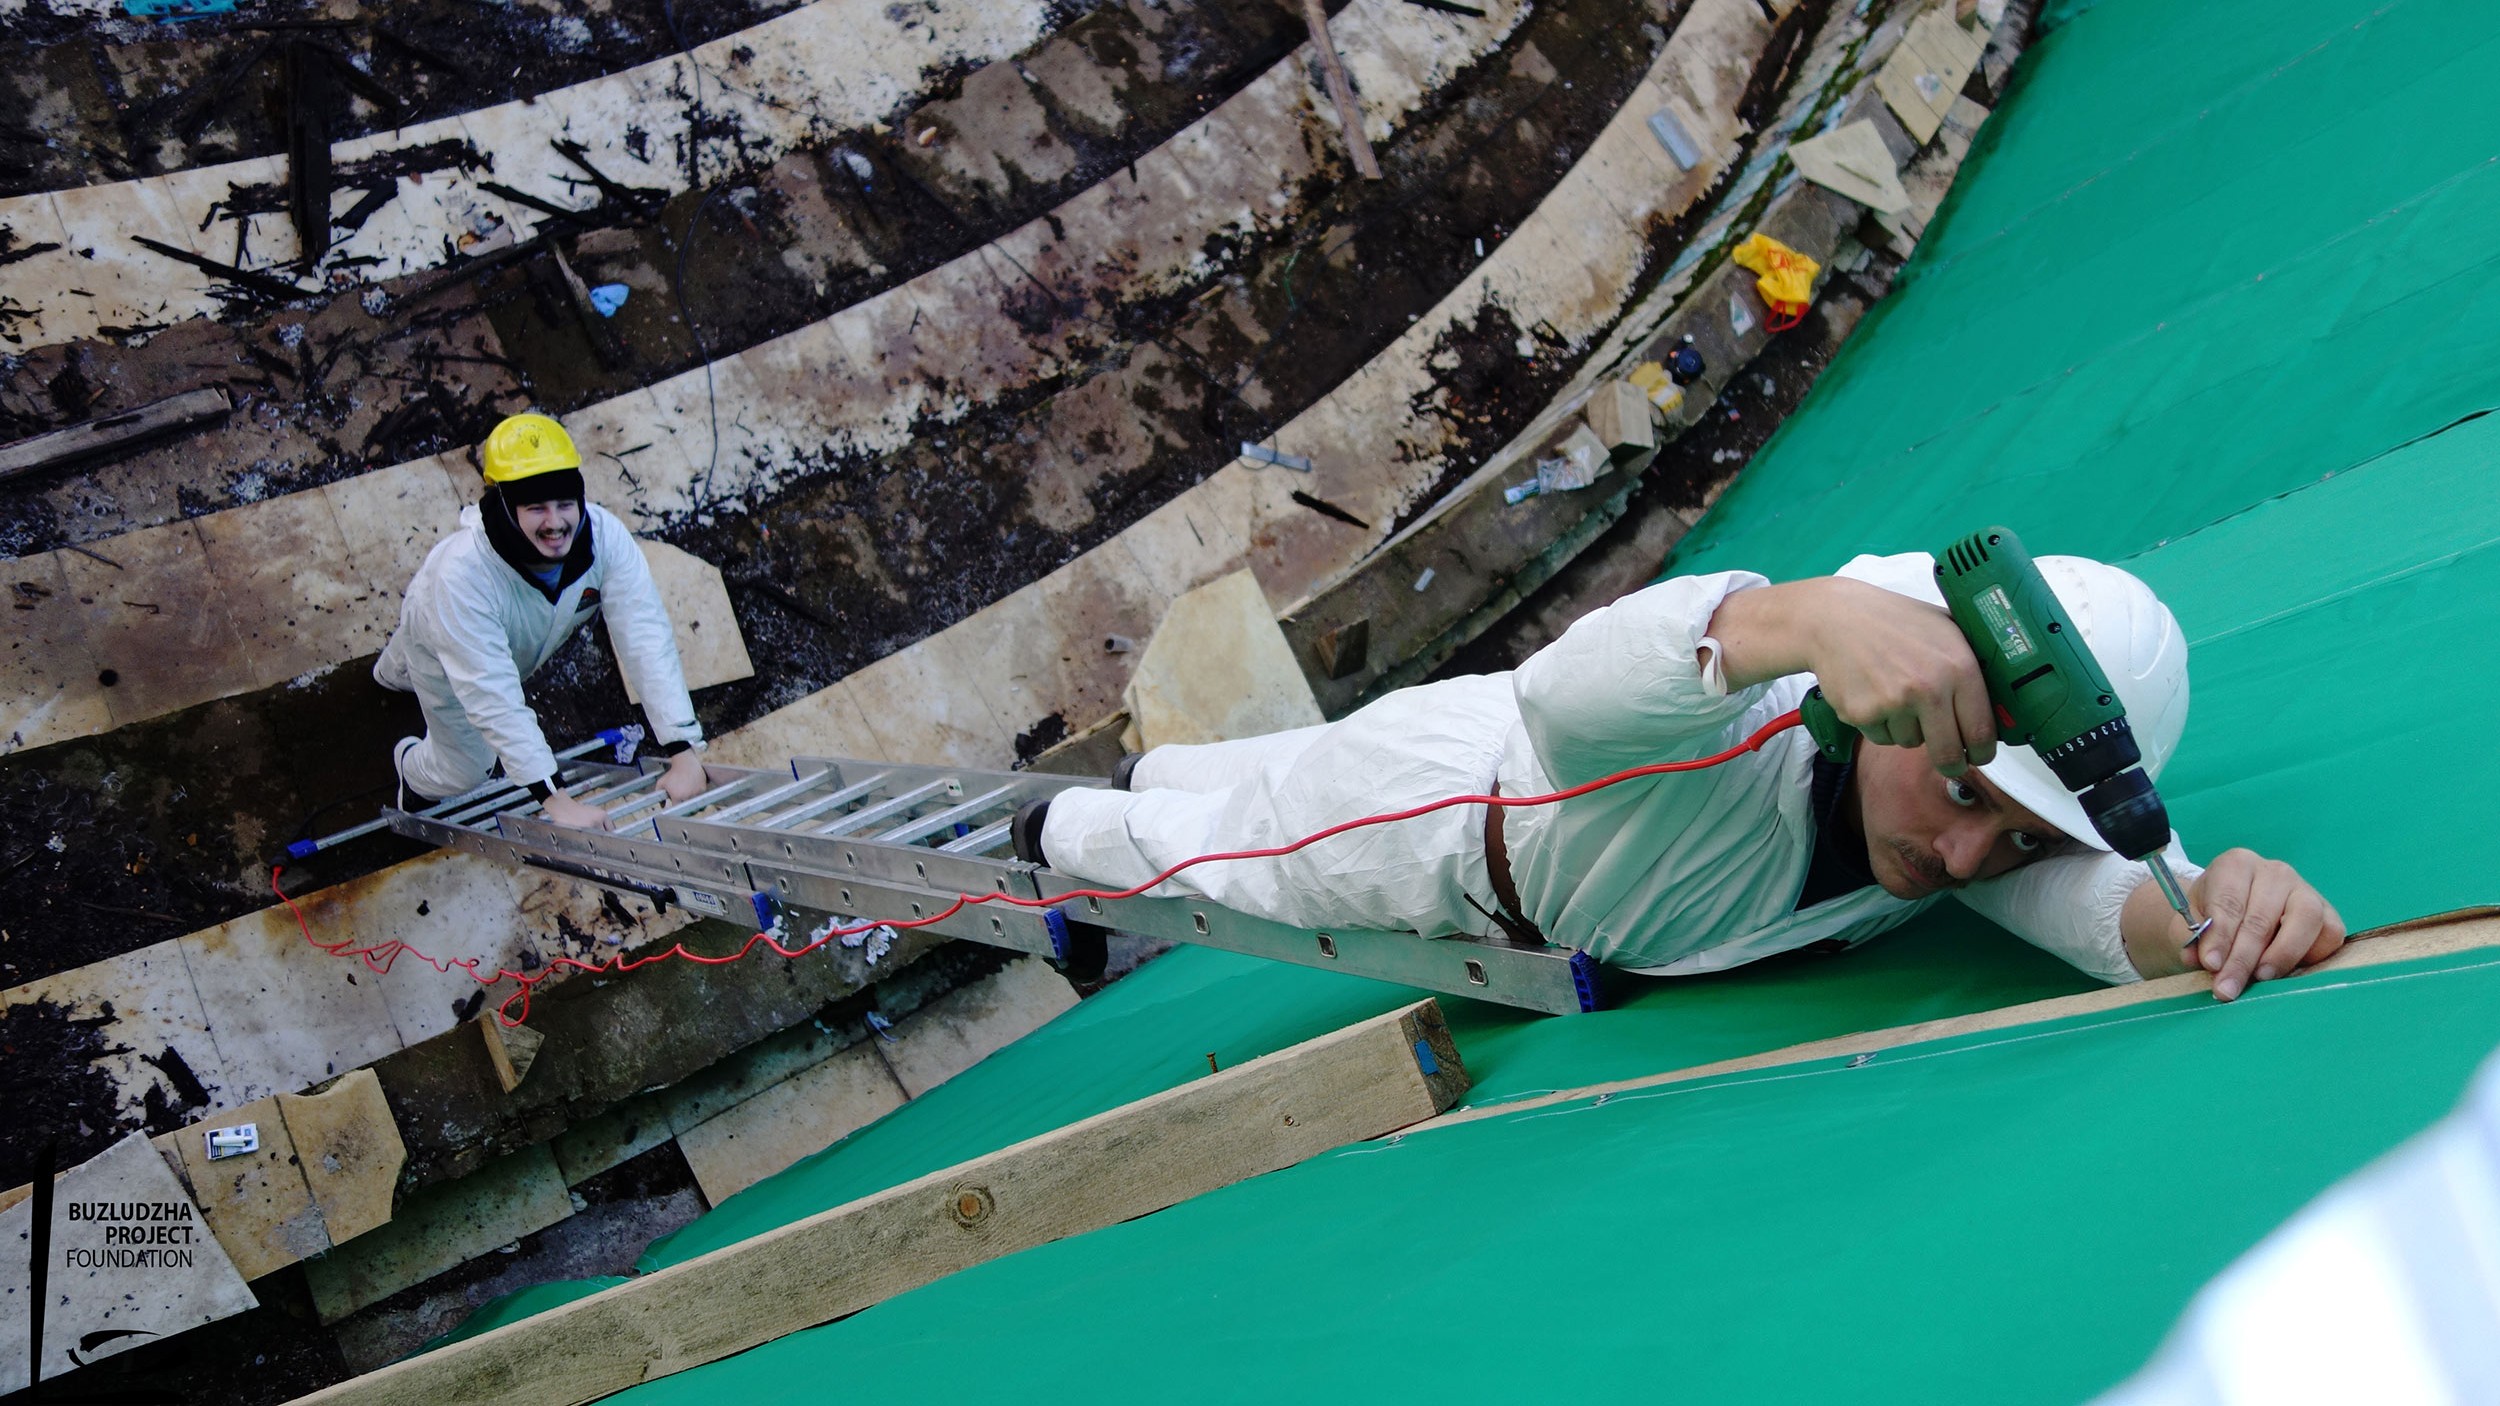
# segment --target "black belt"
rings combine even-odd
[[[1503,829],[1503,818],[1506,807],[1488,805],[1485,826],[1485,850],[1489,881],[1498,905],[1497,910],[1488,910],[1470,895],[1465,896],[1471,907],[1495,923],[1514,944],[1543,947],[1548,941],[1536,924],[1525,916],[1511,871]],[[1491,788],[1491,794],[1499,796],[1497,781]]]

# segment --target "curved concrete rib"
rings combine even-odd
[[[1116,708],[1129,657],[1100,651],[1102,633],[1144,637],[1175,595],[1251,559],[1272,599],[1288,599],[1370,546],[1371,534],[1324,549],[1306,524],[1326,521],[1289,500],[1294,486],[1237,463],[1081,558],[965,620],[717,741],[714,751],[725,762],[775,764],[804,752],[1003,763],[1019,726],[1054,711],[1082,723]],[[1751,0],[1697,0],[1646,79],[1573,171],[1486,264],[1368,368],[1289,428],[1289,446],[1317,452],[1329,490],[1367,503],[1392,501],[1438,471],[1398,462],[1392,452],[1411,415],[1385,399],[1423,370],[1439,335],[1499,295],[1522,322],[1598,326],[1635,291],[1646,249],[1645,225],[1674,216],[1713,184],[1735,146],[1734,105],[1769,31]],[[86,1013],[113,999],[117,1044],[181,1053],[224,1107],[284,1083],[292,1059],[308,1082],[335,1059],[342,1068],[448,1028],[450,1002],[472,987],[411,963],[356,988],[348,966],[306,947],[287,909],[273,906],[196,934],[13,989],[0,1002],[49,1000]],[[401,937],[441,956],[476,956],[499,964],[552,941],[544,909],[581,900],[567,884],[443,851],[316,893],[305,905],[323,936]],[[300,1032],[264,1057],[250,1041],[231,1062],[211,1033],[210,993],[238,985],[230,966],[245,967],[266,1009],[260,1021]],[[1644,126],[1664,106],[1710,149],[1695,171],[1679,172]],[[134,1056],[108,1069],[134,1109],[154,1077]],[[1358,405],[1379,424],[1349,425]]]
[[[772,765],[806,752],[999,764],[1012,755],[1013,720],[1057,711],[1081,724],[1115,709],[1130,657],[1100,652],[1102,633],[1144,637],[1174,595],[1249,561],[1273,601],[1293,600],[1371,542],[1320,551],[1305,540],[1309,512],[1289,502],[1295,483],[1237,463],[1085,556],[974,616],[719,740],[713,754],[727,764]],[[1384,397],[1429,359],[1437,334],[1500,298],[1523,325],[1544,321],[1604,355],[1615,342],[1594,340],[1659,274],[1644,268],[1647,224],[1680,214],[1723,173],[1739,129],[1731,109],[1770,32],[1750,0],[1697,0],[1642,85],[1574,170],[1484,268],[1330,399],[1294,422],[1292,446],[1317,455],[1335,490],[1392,503],[1430,477],[1393,458],[1408,412]],[[55,1002],[87,1016],[117,1002],[109,1034],[132,1051],[163,1047],[186,1058],[223,1107],[372,1058],[362,1047],[411,1042],[450,1027],[449,1002],[473,987],[409,965],[357,992],[347,967],[308,948],[281,906],[8,991],[0,1003]],[[568,883],[441,851],[314,894],[305,905],[324,936],[399,937],[438,953],[510,963],[523,948],[555,946],[551,912],[569,903],[582,925],[596,925],[595,903]],[[209,1030],[218,992],[255,991],[257,1027],[291,1031],[282,1048],[244,1041],[231,1068]],[[1664,107],[1707,145],[1702,166],[1680,173],[1658,148],[1645,123]],[[1706,248],[1777,158],[1761,151],[1693,248]],[[156,1078],[134,1053],[106,1063],[131,1110]],[[1862,75],[1899,34],[1889,23],[1855,55]],[[1668,271],[1660,294],[1671,303],[1690,255]],[[1378,425],[1348,425],[1346,415],[1389,405]]]
[[[799,331],[568,416],[594,497],[642,532],[757,496],[838,461],[902,448],[917,429],[1080,367],[1109,334],[1095,310],[1193,285],[1213,273],[1205,249],[1282,221],[1335,158],[1337,121],[1298,51],[1166,144],[1006,237]],[[445,454],[289,495],[20,560],[17,565],[48,594],[17,618],[29,644],[0,660],[0,753],[108,730],[216,698],[255,691],[378,649],[396,622],[399,590],[475,488],[466,454]],[[1366,121],[1379,139],[1465,68],[1498,47],[1526,12],[1525,0],[1494,0],[1492,19],[1462,25],[1398,0],[1355,0],[1332,26],[1365,93]],[[184,613],[134,609],[124,584],[172,579],[190,586]],[[1063,309],[1041,333],[1025,331],[1007,307],[1036,293]],[[714,401],[721,407],[719,447],[712,445]]]
[[[347,287],[421,271],[533,235],[549,216],[481,188],[490,180],[561,208],[588,208],[599,194],[589,169],[621,185],[670,195],[746,166],[766,164],[796,145],[868,126],[895,110],[939,74],[1012,56],[1039,41],[1065,16],[1045,0],[995,0],[908,9],[878,0],[817,0],[769,20],[671,57],[528,99],[339,143],[332,150],[343,182],[362,164],[415,167],[397,178],[395,198],[332,246],[316,268],[308,296],[335,280]],[[136,180],[0,199],[0,228],[11,249],[55,246],[11,265],[0,301],[0,340],[22,348],[161,326],[218,311],[220,278],[131,242],[134,235],[288,281],[300,247],[284,210],[246,215],[233,209],[238,190],[285,191],[286,160],[272,155]],[[363,193],[341,185],[333,209],[343,214]],[[579,147],[572,159],[557,150],[559,141]]]
[[[1310,476],[1237,460],[1085,555],[977,613],[731,734],[719,750],[748,764],[816,750],[997,767],[1012,763],[1016,735],[1053,714],[1078,727],[1115,711],[1132,656],[1105,654],[1098,642],[1108,634],[1145,638],[1171,598],[1200,582],[1249,564],[1273,603],[1294,600],[1377,547],[1395,519],[1433,489],[1462,445],[1461,426],[1440,411],[1433,362],[1451,338],[1495,309],[1563,341],[1574,356],[1609,329],[1640,290],[1652,228],[1679,215],[1721,178],[1743,132],[1733,111],[1771,32],[1754,0],[1696,0],[1640,86],[1571,171],[1481,266],[1362,370],[1276,433],[1277,446],[1315,461]],[[1679,169],[1646,124],[1660,110],[1672,113],[1702,152],[1694,169]],[[1297,493],[1318,496],[1377,526],[1357,531],[1294,500]]]

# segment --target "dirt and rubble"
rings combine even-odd
[[[217,385],[237,404],[223,424],[102,463],[0,484],[0,552],[18,556],[321,485],[375,468],[473,443],[500,415],[529,405],[561,414],[757,344],[893,288],[1011,230],[1163,142],[1281,59],[1302,37],[1297,21],[1263,0],[1146,3],[1084,13],[1024,58],[938,79],[879,130],[854,130],[708,188],[669,196],[597,174],[585,186],[598,200],[520,247],[329,296],[280,304],[238,288],[223,317],[0,355],[0,441],[134,408],[181,390]],[[570,279],[628,290],[611,317],[583,311]],[[468,169],[491,166],[491,156],[458,144],[427,159]],[[337,168],[342,186],[365,179],[364,164],[404,165],[418,156],[401,152]],[[283,209],[283,189],[237,190],[244,208]]]
[[[708,729],[722,731],[805,695],[1043,575],[1201,479],[1362,366],[1505,238],[1608,119],[1647,67],[1675,16],[1637,0],[1542,7],[1498,54],[1424,110],[1381,153],[1388,180],[1307,193],[1313,211],[1269,241],[1203,251],[1213,272],[1199,287],[1102,311],[1039,300],[1032,317],[1098,319],[1109,350],[1098,360],[950,424],[931,424],[905,452],[879,459],[831,459],[771,500],[661,534],[724,570],[757,673],[697,700]],[[265,905],[268,858],[320,808],[327,824],[387,793],[389,741],[418,729],[413,707],[370,682],[368,660],[353,660],[293,683],[0,760],[0,791],[75,822],[80,844],[30,853],[18,873],[27,901],[9,903],[0,977],[20,982]],[[483,417],[506,405],[501,375],[543,405],[540,378],[597,371],[574,325],[543,318],[542,288],[518,265],[476,283],[474,311],[446,323],[444,365],[476,369],[459,403]],[[1496,307],[1448,345],[1450,370],[1432,408],[1479,449],[1512,435],[1571,370],[1567,359]],[[745,292],[740,268],[782,268],[783,214],[756,183],[757,239],[734,198],[686,201],[686,214],[726,226],[697,242],[688,280],[706,329],[754,339],[778,317],[768,280]],[[571,738],[627,719],[613,659],[593,631],[569,644],[529,687],[551,736]],[[406,856],[406,847],[378,838],[293,876],[297,889],[329,883]],[[463,337],[482,337],[501,361],[454,360]],[[99,925],[91,904],[165,915]],[[1061,39],[1121,51],[1080,23]],[[1050,728],[1033,719],[1036,751]],[[288,741],[319,735],[317,752]]]
[[[1574,560],[1431,674],[1433,680],[1514,669],[1588,612],[1653,582],[1672,547],[1797,409],[1858,321],[1888,291],[1900,261],[1867,250],[1867,263],[1857,272],[1834,272],[1803,321],[1774,338],[1749,366],[1729,380],[1707,412],[1664,448],[1632,493],[1626,512]]]
[[[143,19],[118,6],[104,14],[32,0],[0,20],[0,43],[19,56],[0,76],[0,194],[53,190],[136,178],[285,151],[287,100],[281,53],[287,44],[312,44],[350,65],[397,105],[343,93],[329,127],[337,141],[541,94],[676,53],[793,9],[800,0],[523,0],[484,6],[436,0],[278,0],[176,19]]]

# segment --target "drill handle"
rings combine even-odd
[[[1837,764],[1847,764],[1853,761],[1860,734],[1857,728],[1839,719],[1818,684],[1801,701],[1799,709],[1803,723],[1823,757]]]

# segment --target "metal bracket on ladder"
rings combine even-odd
[[[1105,784],[1100,779],[813,757],[794,760],[788,773],[706,764],[707,791],[673,806],[658,789],[659,770],[570,759],[559,776],[569,794],[607,813],[608,834],[553,825],[525,789],[496,783],[418,812],[386,811],[390,829],[511,865],[543,868],[681,906],[690,912],[769,926],[776,914],[856,920],[910,921],[942,911],[962,893],[1051,899],[1089,886],[1013,857],[1007,826],[1019,806],[1064,790]],[[1074,899],[1049,909],[989,903],[967,907],[930,927],[945,935],[1098,967],[1104,931],[1115,930],[1214,947],[1559,1015],[1597,1009],[1596,963],[1584,952],[1559,947],[1527,948],[1496,939],[1439,938],[1361,929],[1308,930],[1245,915],[1195,898],[1142,897],[1118,900]]]

